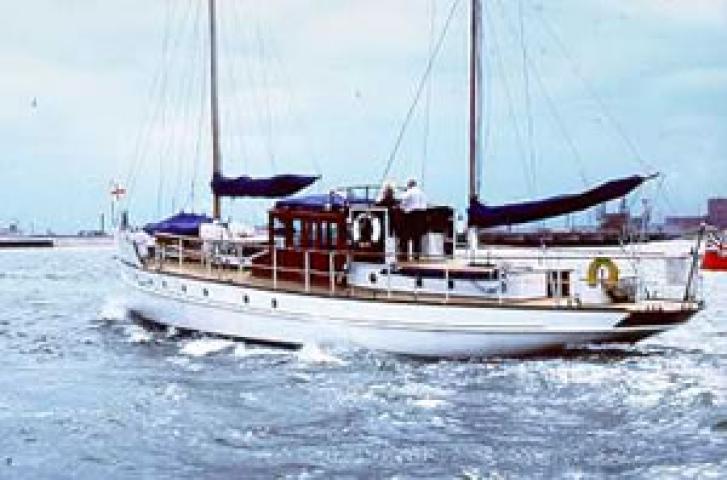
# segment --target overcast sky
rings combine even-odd
[[[619,176],[660,171],[666,176],[643,190],[662,215],[702,211],[706,197],[727,194],[727,0],[484,0],[486,14],[484,46],[486,51],[483,198],[491,204],[569,192]],[[205,68],[205,0],[28,0],[0,3],[0,225],[16,219],[25,228],[71,231],[95,226],[99,213],[109,210],[109,182],[117,181],[129,187],[131,216],[141,222],[184,208],[208,211],[209,152]],[[437,40],[445,32],[444,40],[388,176],[402,182],[409,176],[421,177],[431,200],[463,206],[466,199],[467,91],[467,0],[460,0],[447,26],[452,0],[219,0],[224,159],[226,174],[322,173],[321,190],[341,184],[378,183]],[[262,205],[237,201],[226,210],[261,220]]]

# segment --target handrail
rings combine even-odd
[[[503,267],[503,262],[519,260],[555,263],[562,261],[575,261],[580,260],[591,261],[595,258],[607,257],[613,260],[629,260],[632,256],[605,255],[601,252],[594,252],[564,256],[522,255],[503,254],[493,255],[489,251],[487,256],[476,257],[473,261],[459,265],[459,268],[490,268],[495,269]],[[342,249],[334,249],[311,247],[278,247],[270,248],[269,244],[259,243],[261,250],[250,255],[250,257],[258,257],[272,252],[283,253],[294,253],[302,255],[331,255],[350,256],[365,260],[369,259],[384,264],[385,252],[359,251],[350,248]],[[184,248],[184,242],[178,236],[178,243],[173,245],[158,245],[157,250],[163,250],[167,252],[170,246],[173,253],[194,257],[199,254],[209,257],[210,251],[219,250],[219,246],[229,242],[223,241],[207,241],[212,248],[208,250],[203,249],[197,250]],[[466,260],[466,257],[458,256],[453,259],[447,255],[430,255],[422,254],[417,262],[405,261],[396,262],[402,265],[419,265],[424,268],[442,263],[447,264],[453,260]],[[692,260],[692,254],[673,255],[658,254],[639,256],[643,260]],[[217,253],[221,257],[232,257],[241,255],[227,255]],[[511,268],[518,265],[507,265]]]
[[[491,255],[491,251],[479,259],[486,260],[489,264],[480,265],[467,263],[453,264],[450,257],[443,255],[423,256],[423,261],[415,263],[403,262],[398,264],[400,268],[409,266],[421,268],[424,273],[431,268],[441,273],[436,282],[427,282],[426,288],[421,288],[417,281],[412,288],[392,279],[396,271],[391,268],[395,265],[385,263],[383,254],[379,252],[361,252],[348,248],[344,250],[315,248],[287,247],[271,247],[267,244],[261,244],[261,249],[245,257],[241,249],[235,249],[234,253],[220,252],[226,241],[213,241],[203,242],[194,237],[175,236],[176,242],[162,243],[157,245],[152,266],[160,272],[169,265],[177,264],[182,269],[187,262],[203,266],[209,276],[223,279],[225,270],[238,269],[242,275],[251,269],[269,273],[274,291],[280,287],[281,276],[295,275],[302,291],[307,293],[327,283],[329,295],[354,295],[355,288],[363,288],[375,296],[377,292],[385,293],[389,299],[395,294],[409,294],[417,298],[422,294],[439,296],[445,302],[449,302],[452,295],[469,295],[451,291],[450,282],[453,272],[472,271],[490,271],[494,273],[493,286],[473,296],[502,302],[510,290],[528,282],[526,275],[558,273],[554,277],[545,277],[548,293],[536,298],[550,297],[571,300],[579,297],[584,284],[583,278],[577,278],[573,275],[562,276],[562,272],[575,272],[575,267],[560,263],[565,260],[592,260],[594,256],[587,254],[551,257],[547,255]],[[365,259],[368,255],[385,269],[386,284],[384,288],[375,288],[359,281],[353,281],[351,267],[354,259]],[[658,281],[638,274],[625,277],[635,278],[637,292],[648,289],[653,292],[652,285],[671,287],[676,287],[672,280],[666,280],[669,274],[667,269]],[[687,255],[659,255],[646,258],[653,261],[668,259],[687,260]],[[541,261],[527,265],[510,264],[506,261],[517,260]],[[252,257],[259,258],[268,255],[271,262],[250,262]],[[280,254],[295,253],[300,257],[284,257],[282,265]],[[664,296],[665,289],[650,294],[668,298],[673,296]],[[697,283],[696,288],[692,287],[692,298],[696,298]],[[693,271],[689,278],[694,279]],[[412,278],[419,277],[412,273]]]

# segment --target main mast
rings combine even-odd
[[[212,155],[212,168],[213,178],[222,174],[222,160],[219,137],[220,124],[219,119],[218,85],[217,62],[217,43],[216,20],[216,0],[209,0],[208,6],[209,14],[210,54],[210,74],[211,86],[210,90],[211,112]],[[213,202],[212,215],[214,219],[220,219],[221,215],[221,200],[220,196],[213,192]]]
[[[479,139],[481,128],[481,107],[480,96],[482,80],[481,44],[482,38],[482,15],[481,0],[472,0],[471,15],[471,32],[470,75],[469,81],[470,97],[469,140],[469,197],[470,201],[478,199],[478,181]]]

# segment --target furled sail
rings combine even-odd
[[[211,223],[213,219],[207,216],[181,212],[157,223],[149,223],[144,227],[144,231],[150,235],[161,234],[167,234],[185,236],[199,236],[200,225],[204,223]]]
[[[486,206],[475,200],[471,202],[468,212],[469,226],[484,228],[519,224],[547,219],[566,214],[582,211],[605,202],[623,197],[634,190],[651,177],[635,176],[625,178],[608,182],[579,194],[562,195],[541,200],[500,206]]]
[[[236,178],[229,178],[219,175],[214,176],[211,184],[214,194],[223,197],[274,198],[280,198],[292,195],[310,186],[321,178],[318,176],[310,176],[285,174],[271,177],[255,178],[248,176],[243,176]]]

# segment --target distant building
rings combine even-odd
[[[708,200],[708,209],[707,222],[711,225],[723,229],[727,228],[727,198],[713,198]]]
[[[698,231],[702,223],[703,223],[707,220],[704,216],[670,216],[665,218],[664,231],[669,234],[677,235],[691,233]]]
[[[628,231],[630,224],[630,216],[628,212],[621,212],[617,213],[603,213],[600,220],[600,228],[602,231],[617,232],[624,232]]]
[[[13,236],[22,234],[22,232],[19,228],[17,224],[17,223],[12,222],[14,223],[10,223],[8,227],[0,227],[0,235],[13,235]]]

